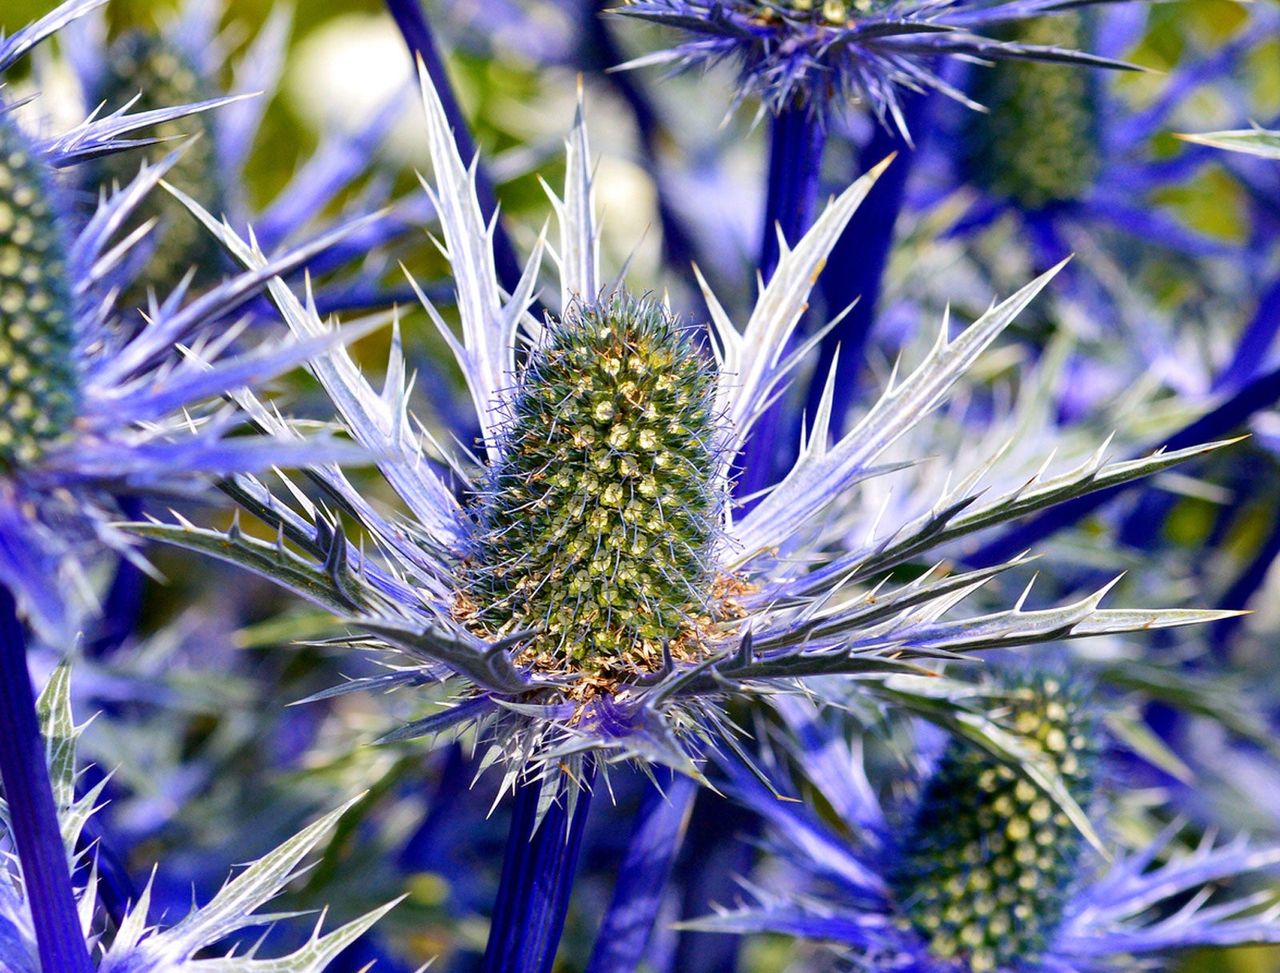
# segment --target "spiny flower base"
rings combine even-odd
[[[952,742],[926,787],[904,850],[904,864],[894,879],[894,891],[905,914],[939,960],[962,960],[968,973],[990,973],[1039,956],[1059,922],[1083,849],[1083,838],[1068,817],[1031,782],[972,745]],[[1095,788],[1097,746],[1092,711],[1081,695],[1070,692],[1058,678],[1043,678],[1008,689],[1009,707],[1002,721],[1057,770],[1075,801],[1087,807]]]
[[[658,304],[617,294],[602,303],[571,308],[563,320],[551,323],[523,372],[500,447],[502,456],[475,506],[480,532],[467,600],[479,607],[471,620],[487,634],[533,631],[524,661],[544,671],[567,672],[622,679],[660,667],[664,647],[688,655],[708,614],[713,575],[706,563],[723,501],[710,484],[715,465],[714,370],[677,322]]]
[[[77,384],[73,306],[65,275],[66,247],[52,198],[52,173],[34,156],[11,117],[0,111],[0,467],[33,462],[50,441],[66,430],[76,414]]]

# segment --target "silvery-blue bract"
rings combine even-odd
[[[230,879],[213,899],[179,919],[158,927],[149,923],[150,884],[111,934],[102,931],[99,910],[97,869],[90,866],[89,880],[77,895],[84,938],[96,957],[95,968],[103,973],[318,973],[392,907],[387,905],[321,936],[323,918],[305,944],[284,957],[258,958],[254,949],[242,955],[209,956],[208,950],[239,930],[273,923],[281,917],[257,912],[299,874],[299,865],[345,812],[349,804],[322,817]],[[105,779],[78,796],[77,742],[86,724],[75,724],[71,705],[70,666],[56,669],[38,701],[41,725],[64,845],[72,872],[76,867],[82,830],[100,805]],[[20,862],[10,849],[8,807],[0,801],[0,968],[9,973],[42,973],[29,904],[24,891]]]

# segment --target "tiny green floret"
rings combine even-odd
[[[942,961],[962,961],[968,973],[989,973],[1036,961],[1059,924],[1085,849],[1083,836],[1052,800],[1025,777],[972,745],[957,740],[948,747],[925,789],[904,843],[902,864],[893,878],[893,891],[908,922],[928,943],[929,951]],[[1099,744],[1094,711],[1084,694],[1070,689],[1059,676],[1041,676],[1009,687],[996,716],[1057,771],[1076,803],[1088,808],[1097,788]]]
[[[464,603],[476,606],[469,619],[477,629],[496,635],[525,630],[533,633],[523,660],[539,669],[623,680],[661,665],[664,645],[677,655],[695,652],[700,627],[709,617],[714,574],[708,558],[725,497],[712,484],[716,465],[715,372],[711,363],[675,318],[658,303],[617,293],[598,303],[571,307],[561,320],[550,322],[520,376],[500,446],[501,455],[474,507],[478,533]]]
[[[761,21],[767,22],[783,19],[809,22],[818,26],[835,27],[848,27],[861,15],[876,12],[889,5],[888,0],[780,0],[780,2],[758,2]]]
[[[1023,61],[1001,61],[988,68],[979,68],[972,97],[987,108],[989,112],[967,122],[969,165],[973,181],[998,196],[1011,199],[1025,209],[1034,210],[1083,198],[1096,179],[1101,165],[1097,143],[1097,80],[1090,73],[1070,64],[1052,64]],[[1086,50],[1090,40],[1086,14],[1070,13],[1028,21],[1010,28],[1008,39],[1024,44]]]
[[[162,35],[133,31],[121,36],[109,50],[96,98],[113,110],[138,97],[130,111],[141,112],[213,99],[221,94],[188,55]],[[196,269],[193,285],[198,289],[216,283],[225,262],[215,238],[204,231],[179,202],[163,193],[151,194],[135,211],[130,228],[150,219],[160,219],[154,250],[145,277],[162,298],[192,268]],[[210,121],[199,114],[158,124],[145,134],[162,140],[162,151],[168,152],[186,138],[199,134],[166,177],[167,181],[193,198],[215,215],[226,209]],[[109,156],[88,170],[99,188],[110,191],[114,185],[126,186],[137,173],[141,156],[132,152]],[[146,293],[140,288],[124,295],[119,305],[124,308],[145,307]]]
[[[31,463],[74,422],[77,407],[78,375],[75,350],[74,305],[66,274],[67,246],[54,197],[54,173],[33,151],[9,114],[0,113],[0,469]]]

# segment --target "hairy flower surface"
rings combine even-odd
[[[133,249],[146,238],[146,227],[123,234],[133,212],[180,159],[180,149],[155,166],[142,166],[133,179],[103,200],[86,219],[75,219],[75,194],[57,170],[132,147],[128,134],[222,104],[217,100],[134,113],[121,109],[54,136],[36,136],[20,127],[12,106],[0,100],[0,392],[4,395],[0,431],[0,579],[43,635],[66,645],[87,594],[84,565],[104,546],[125,550],[129,539],[111,526],[121,494],[189,491],[201,474],[270,466],[292,447],[254,437],[227,437],[235,418],[223,410],[200,407],[230,388],[277,374],[316,350],[296,343],[222,356],[240,329],[222,323],[217,341],[209,342],[200,332],[252,296],[270,274],[241,273],[196,300],[184,303],[188,283],[181,282],[151,307],[144,327],[120,327],[113,299],[134,281]],[[73,0],[0,43],[0,74],[40,40],[101,4],[88,0]],[[279,267],[295,267],[334,240],[324,237],[275,261]],[[174,343],[190,342],[189,354],[175,361]]]
[[[725,498],[715,493],[714,370],[685,331],[661,305],[617,294],[598,305],[570,307],[564,319],[551,323],[523,371],[502,438],[500,457],[475,506],[479,534],[469,595],[477,605],[475,623],[497,638],[522,630],[536,632],[526,650],[535,666],[548,671],[601,670],[617,677],[660,665],[663,647],[697,642],[699,621],[711,613],[711,549]]]
[[[973,107],[973,102],[943,78],[938,63],[949,57],[990,61],[1037,61],[1124,68],[1124,62],[1085,53],[1056,33],[1030,32],[999,35],[998,28],[1040,16],[1067,13],[1084,4],[1042,0],[932,3],[915,0],[829,0],[819,3],[801,0],[779,3],[756,0],[632,0],[617,8],[619,13],[662,24],[694,36],[671,49],[640,58],[627,65],[670,64],[684,68],[730,61],[740,69],[738,97],[758,96],[772,113],[799,105],[822,117],[857,99],[864,102],[882,122],[890,121],[905,133],[907,128],[900,101],[905,92],[934,90]]]
[[[98,873],[93,869],[90,880],[78,894],[84,937],[98,955],[95,969],[110,973],[319,973],[391,908],[388,904],[322,936],[318,927],[305,944],[285,957],[255,958],[256,949],[244,954],[209,955],[209,949],[238,931],[279,921],[279,915],[257,913],[260,907],[280,893],[299,872],[299,865],[346,811],[350,804],[322,817],[230,879],[213,899],[167,927],[149,925],[150,884],[111,935],[98,932]],[[77,744],[84,727],[74,722],[71,704],[70,668],[64,665],[55,670],[39,701],[41,725],[68,862],[74,872],[82,832],[100,803],[105,780],[77,798]],[[30,910],[18,860],[9,849],[10,829],[6,805],[0,801],[0,968],[7,973],[42,973]]]
[[[781,709],[794,747],[794,772],[775,761],[768,770],[773,787],[820,796],[821,803],[786,802],[740,764],[727,765],[732,793],[770,822],[768,846],[786,864],[767,887],[751,886],[754,904],[696,922],[703,931],[749,933],[770,932],[841,945],[829,969],[909,970],[927,973],[1074,973],[1166,968],[1170,952],[1199,945],[1223,946],[1280,941],[1280,916],[1275,909],[1258,912],[1259,896],[1229,893],[1209,900],[1214,889],[1280,867],[1280,847],[1206,841],[1191,851],[1178,846],[1179,821],[1136,850],[1119,850],[1105,863],[1044,790],[1010,764],[1019,760],[1054,770],[1079,804],[1102,810],[1107,803],[1099,783],[1105,739],[1096,706],[1087,693],[1060,675],[1013,675],[979,689],[967,728],[1003,741],[1003,756],[963,738],[951,738],[937,758],[919,754],[919,790],[905,808],[882,802],[863,762],[860,736],[844,718],[824,716],[811,704],[786,700]]]
[[[947,323],[922,364],[899,378],[846,436],[829,436],[831,385],[791,470],[748,509],[730,507],[731,459],[804,352],[784,353],[823,260],[881,170],[870,173],[836,198],[794,249],[787,248],[742,331],[707,289],[714,366],[666,309],[599,282],[589,157],[581,118],[570,139],[566,194],[554,202],[559,218],[560,314],[539,322],[529,312],[543,245],[540,241],[516,292],[505,297],[495,278],[491,234],[433,88],[423,80],[435,180],[432,191],[457,289],[460,336],[423,300],[464,374],[483,434],[475,464],[449,459],[463,485],[455,492],[428,458],[442,448],[410,422],[407,377],[396,333],[384,388],[375,392],[344,350],[322,355],[312,365],[352,436],[378,458],[379,471],[404,501],[405,512],[385,516],[333,466],[310,470],[329,498],[375,542],[376,553],[349,545],[341,523],[298,490],[288,504],[256,477],[236,477],[234,491],[245,507],[279,531],[276,544],[184,523],[135,525],[136,532],[239,563],[318,603],[385,649],[389,673],[353,681],[328,693],[452,680],[459,697],[443,711],[412,721],[389,736],[398,740],[475,722],[490,749],[485,762],[505,761],[508,784],[544,773],[554,781],[584,753],[600,749],[693,772],[702,741],[725,737],[724,702],[733,696],[792,690],[801,677],[845,673],[876,692],[884,676],[981,648],[1189,623],[1218,616],[1194,611],[1100,610],[1105,589],[1065,607],[950,617],[966,596],[1022,560],[951,576],[939,567],[896,581],[889,574],[939,544],[1051,503],[1163,468],[1199,450],[1113,465],[1096,458],[1070,471],[982,491],[980,473],[948,486],[922,519],[902,524],[863,524],[865,546],[849,549],[847,525],[826,514],[862,480],[891,473],[876,460],[943,399],[950,386],[1051,278],[1048,273],[953,337]],[[278,280],[270,293],[294,333],[318,341],[334,331]],[[248,267],[262,268],[263,256],[189,200],[188,204]],[[284,435],[290,426],[248,394],[238,397],[257,422]]]

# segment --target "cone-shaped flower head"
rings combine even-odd
[[[182,157],[179,149],[154,166],[144,166],[74,226],[74,189],[60,170],[133,147],[132,133],[226,103],[226,99],[131,112],[125,107],[98,115],[64,133],[46,137],[25,131],[12,105],[0,100],[0,580],[43,635],[68,644],[80,607],[92,600],[85,583],[85,561],[105,547],[127,548],[128,539],[112,527],[117,496],[142,490],[190,492],[200,474],[259,468],[277,461],[257,437],[225,438],[233,419],[224,409],[204,407],[229,388],[276,374],[314,351],[294,344],[254,351],[217,361],[239,332],[222,322],[218,341],[210,344],[201,332],[255,294],[269,274],[241,274],[185,305],[186,281],[160,291],[144,325],[120,327],[114,298],[135,284],[134,248],[146,241],[147,227],[125,231],[140,204]],[[0,74],[45,37],[101,5],[99,0],[72,0],[0,43]],[[279,267],[295,267],[335,240],[322,237],[275,261]],[[187,342],[189,353],[176,361],[175,343]]]
[[[188,525],[139,525],[136,531],[243,565],[343,616],[361,646],[376,638],[392,671],[332,690],[419,685],[455,675],[455,705],[413,721],[391,735],[401,739],[477,722],[512,784],[523,775],[562,779],[562,769],[587,751],[604,750],[696,772],[696,754],[725,728],[725,698],[794,688],[799,676],[858,673],[871,693],[882,675],[915,668],[914,659],[1052,638],[1193,622],[1209,616],[1196,612],[1110,612],[1097,607],[1105,590],[1060,608],[942,618],[988,579],[1021,563],[950,575],[934,570],[906,584],[884,580],[893,567],[953,538],[1061,499],[1143,474],[1197,451],[1114,465],[1095,457],[1074,469],[978,494],[982,471],[953,481],[941,497],[918,498],[919,519],[896,525],[848,525],[831,511],[861,480],[890,472],[876,461],[942,399],[950,385],[1053,275],[1045,275],[952,338],[947,324],[924,362],[895,382],[851,431],[832,440],[830,383],[793,468],[748,510],[729,505],[732,464],[751,428],[803,354],[784,354],[822,262],[883,166],[835,198],[809,234],[785,252],[742,331],[708,290],[709,341],[700,341],[664,307],[600,282],[590,161],[581,117],[571,138],[565,195],[553,200],[559,219],[560,313],[538,320],[529,312],[544,242],[540,240],[518,287],[506,295],[496,282],[491,233],[475,196],[474,172],[459,158],[435,90],[423,79],[435,181],[430,186],[456,284],[461,333],[456,335],[424,295],[424,306],[460,364],[483,436],[473,464],[454,456],[455,491],[427,457],[444,447],[415,431],[397,332],[383,389],[375,392],[345,351],[322,356],[312,364],[352,437],[368,449],[408,512],[385,516],[334,467],[309,471],[376,544],[354,550],[337,520],[296,490],[297,508],[252,476],[236,478],[236,493],[246,508],[280,531],[277,545]],[[278,280],[270,293],[294,333],[318,340],[334,331]],[[187,200],[246,267],[262,268],[262,254]],[[238,399],[264,427],[286,435],[290,425],[248,394]],[[872,599],[864,585],[884,581]]]
[[[1004,61],[976,73],[972,96],[989,111],[966,120],[965,132],[969,140],[968,162],[972,181],[998,197],[1009,198],[1024,210],[1037,210],[1053,203],[1081,200],[1093,186],[1101,166],[1097,132],[1098,75],[1069,65]],[[1087,13],[1073,12],[1054,17],[1044,17],[1011,26],[1006,34],[1017,42],[1034,45],[1090,48]]]
[[[901,859],[891,881],[892,892],[912,927],[928,942],[929,953],[940,960],[964,959],[971,973],[985,973],[1040,959],[1060,924],[1086,850],[1084,836],[1052,799],[1013,767],[972,744],[957,740],[948,746],[924,790],[902,845]],[[1085,693],[1067,690],[1064,679],[1046,675],[1007,688],[994,717],[1010,727],[1065,786],[1078,806],[1092,807],[1098,782],[1099,741],[1095,715]]]
[[[12,115],[0,114],[0,405],[0,468],[32,462],[40,457],[48,443],[69,432],[77,410],[79,391],[73,294],[67,277],[67,239],[57,205],[53,172],[18,127]]]
[[[593,671],[616,678],[661,667],[664,644],[681,657],[696,657],[701,625],[711,623],[712,549],[724,502],[723,490],[716,491],[715,367],[662,305],[616,292],[595,305],[572,304],[563,318],[549,323],[523,372],[501,435],[501,459],[493,466],[475,506],[478,534],[467,598],[475,605],[473,628],[500,639],[518,631],[534,632],[525,650],[532,665],[547,672]]]
[[[822,117],[854,101],[864,101],[879,119],[905,129],[901,100],[905,92],[934,90],[972,106],[971,102],[942,76],[940,65],[948,57],[989,61],[1035,61],[1123,68],[1129,65],[1079,50],[1069,32],[1007,30],[1007,26],[1045,15],[1059,15],[1080,4],[1035,0],[1031,3],[1000,1],[976,4],[942,4],[909,0],[787,0],[781,3],[740,0],[628,0],[616,12],[670,26],[693,37],[680,45],[632,61],[628,66],[663,63],[685,68],[730,60],[740,68],[737,98],[758,97],[774,113],[801,106]]]
[[[142,111],[215,99],[222,93],[191,56],[165,34],[135,30],[121,36],[111,46],[98,73],[98,84],[86,101],[116,107],[133,101],[133,110]],[[126,293],[119,302],[125,308],[146,307],[146,286],[164,294],[173,289],[190,269],[195,268],[194,287],[199,290],[217,281],[226,259],[217,244],[170,195],[153,193],[138,207],[131,222],[135,227],[154,219],[161,224],[150,240],[152,250],[144,281],[135,293]],[[161,142],[196,137],[166,176],[166,181],[199,199],[211,211],[222,214],[226,209],[223,179],[216,156],[216,138],[206,116],[172,121],[151,128],[148,134]],[[94,191],[128,183],[136,173],[137,161],[132,155],[109,156],[86,173]]]
[[[968,716],[950,724],[967,737],[947,742],[939,755],[927,744],[910,761],[922,774],[916,795],[904,794],[899,773],[890,786],[872,776],[862,757],[862,729],[830,709],[823,715],[812,703],[786,699],[781,707],[783,747],[794,760],[769,759],[767,772],[773,791],[738,761],[725,760],[729,792],[762,815],[770,826],[766,846],[778,856],[768,884],[750,885],[755,904],[696,922],[703,931],[748,933],[773,932],[843,946],[830,970],[910,970],[916,973],[1049,973],[1168,968],[1174,949],[1280,941],[1280,910],[1257,911],[1261,898],[1232,886],[1280,868],[1280,848],[1237,840],[1219,845],[1210,837],[1193,850],[1179,846],[1180,821],[1163,828],[1143,847],[1112,850],[1109,862],[1091,845],[1102,841],[1091,828],[1087,841],[1052,792],[1061,785],[1072,795],[1072,805],[1105,815],[1110,799],[1102,783],[1106,739],[1095,698],[1071,676],[1011,674],[982,687]],[[808,802],[779,799],[792,791],[808,795]],[[895,803],[881,803],[884,792],[898,795]]]

